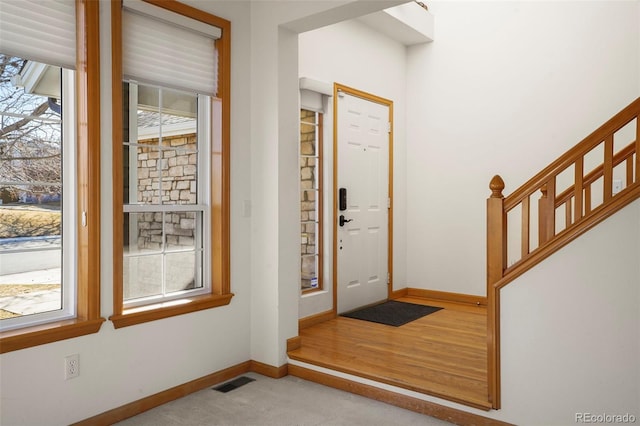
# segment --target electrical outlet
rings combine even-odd
[[[74,354],[68,356],[64,358],[65,364],[65,381],[79,376],[79,354]]]

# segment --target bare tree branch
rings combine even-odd
[[[16,160],[21,161],[38,160],[42,160],[46,159],[57,158],[61,156],[61,154],[56,154],[44,156],[22,157],[17,157],[13,156],[9,157],[0,157],[0,160]]]
[[[31,122],[34,118],[39,116],[46,112],[48,108],[48,102],[44,102],[37,107],[31,114],[31,116],[15,122],[5,127],[0,129],[0,138],[9,133],[18,130],[26,125]]]
[[[38,200],[59,196],[62,166],[61,144],[62,140],[60,119],[60,114],[50,109],[49,101],[43,95],[26,93],[23,87],[14,85],[14,77],[18,75],[27,62],[25,59],[0,54],[0,179],[1,184],[0,193],[4,202],[12,202],[21,197],[34,198]]]

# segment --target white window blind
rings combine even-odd
[[[123,71],[125,78],[148,83],[215,96],[217,91],[217,55],[214,42],[222,34],[219,28],[167,11],[159,7],[144,3],[140,1],[125,0],[123,14]]]
[[[333,85],[325,82],[306,77],[299,77],[300,99],[300,104],[301,108],[317,112],[324,113],[325,97],[333,95]]]
[[[324,108],[323,95],[320,93],[308,90],[300,90],[300,108],[316,112],[325,113]]]
[[[6,54],[75,70],[76,62],[76,25],[75,0],[0,0],[0,52]]]

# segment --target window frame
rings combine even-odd
[[[77,43],[75,81],[76,91],[76,189],[77,199],[75,215],[76,219],[76,236],[77,255],[75,272],[76,276],[76,304],[75,317],[70,319],[56,320],[42,324],[24,327],[0,332],[0,353],[18,350],[98,332],[105,319],[100,316],[100,82],[99,55],[99,2],[88,0],[76,0],[76,33]],[[82,216],[85,220],[77,220]]]
[[[302,288],[300,292],[304,295],[324,290],[324,281],[323,277],[324,265],[324,258],[323,253],[324,243],[323,222],[324,216],[323,212],[324,204],[323,149],[324,113],[302,106],[299,112],[308,111],[315,114],[315,119],[313,123],[307,122],[300,120],[299,125],[309,125],[316,128],[315,155],[307,155],[299,154],[299,158],[314,158],[316,161],[315,165],[316,181],[316,188],[308,189],[300,189],[300,193],[314,190],[316,199],[316,219],[313,221],[301,221],[300,224],[307,224],[312,222],[316,224],[316,233],[315,237],[316,253],[312,255],[301,253],[301,263],[303,258],[312,256],[316,258],[316,265],[317,287]]]
[[[144,0],[145,2],[167,10],[220,28],[222,32],[221,37],[214,42],[218,53],[218,87],[212,103],[212,134],[210,150],[210,198],[210,222],[209,226],[211,249],[204,262],[209,262],[211,272],[209,293],[153,304],[134,307],[125,306],[123,296],[123,213],[123,133],[122,104],[123,100],[122,35],[122,1],[111,2],[112,48],[112,110],[113,140],[112,147],[113,169],[113,296],[113,315],[109,318],[116,328],[128,326],[229,304],[233,295],[230,290],[230,234],[229,229],[230,99],[230,22],[216,16],[176,1]]]

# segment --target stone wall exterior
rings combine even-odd
[[[197,142],[195,133],[162,138],[163,151],[158,149],[159,140],[156,138],[139,141],[142,146],[137,146],[137,201],[142,204],[160,205],[179,204],[195,205],[197,201]],[[164,236],[163,232],[162,213],[155,212],[138,214],[138,236],[137,245],[138,249],[160,250],[164,239],[165,248],[194,247],[196,234],[196,212],[177,212],[165,213]]]

